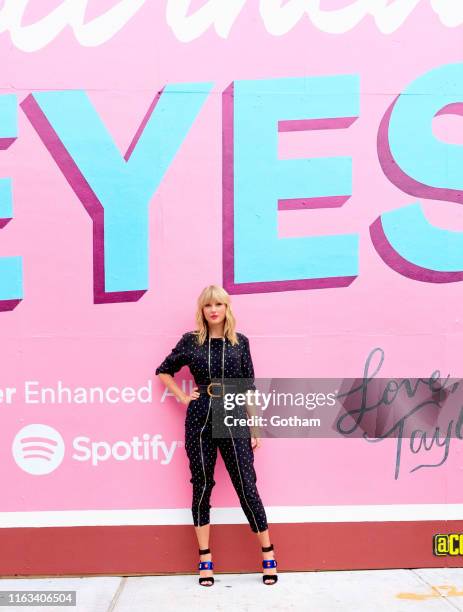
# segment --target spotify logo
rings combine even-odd
[[[157,462],[163,466],[168,466],[171,462],[177,449],[183,445],[184,441],[174,440],[167,442],[160,433],[146,433],[134,435],[129,439],[109,442],[105,440],[92,440],[89,436],[81,435],[74,437],[67,450],[69,459],[81,463],[89,463],[95,468],[110,463],[119,464],[126,461],[142,462]],[[39,475],[49,474],[59,467],[63,461],[65,452],[65,443],[60,433],[52,427],[42,424],[29,424],[21,429],[16,435],[12,444],[12,452],[15,462],[21,469],[30,474]]]
[[[29,424],[20,430],[16,435],[13,441],[12,448],[13,457],[19,467],[26,472],[35,475],[42,475],[47,474],[55,470],[61,463],[64,457],[65,447],[62,436],[53,428],[49,426],[41,424]]]

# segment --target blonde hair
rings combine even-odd
[[[226,290],[222,287],[217,285],[209,285],[203,289],[197,300],[197,308],[196,317],[197,329],[194,333],[196,334],[198,344],[202,345],[206,339],[208,331],[208,324],[203,313],[203,308],[209,301],[216,301],[224,303],[226,307],[225,313],[224,330],[224,337],[228,339],[233,346],[239,343],[235,328],[236,322],[231,305],[230,297]]]

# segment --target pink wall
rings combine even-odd
[[[360,2],[324,0],[322,10],[305,17],[296,10],[311,3],[287,2],[282,10],[296,12],[280,15],[277,2],[241,2],[229,3],[236,11],[234,25],[213,2],[89,2],[85,20],[95,25],[81,26],[76,2],[48,1],[26,7],[21,29],[6,8],[0,11],[1,93],[16,96],[18,135],[5,132],[3,138],[16,138],[0,155],[3,176],[12,178],[13,215],[0,233],[0,256],[22,258],[22,295],[2,293],[4,305],[0,318],[2,365],[0,388],[17,388],[10,404],[0,395],[3,420],[0,449],[0,467],[4,490],[0,518],[2,526],[73,524],[190,523],[190,482],[183,442],[184,406],[165,396],[153,372],[184,331],[194,328],[195,299],[205,284],[216,283],[229,286],[239,329],[249,337],[257,377],[359,377],[370,352],[378,346],[385,352],[381,376],[429,376],[438,368],[444,376],[462,377],[461,273],[451,257],[436,271],[414,260],[418,275],[409,274],[403,255],[384,256],[371,228],[380,215],[419,201],[429,224],[453,233],[463,232],[463,218],[457,186],[431,178],[420,194],[388,176],[387,161],[378,158],[378,132],[393,101],[420,77],[461,60],[461,12],[440,2],[387,2],[375,18],[365,15]],[[358,236],[358,248],[351,253],[359,267],[348,284],[295,282],[277,286],[265,279],[243,288],[232,276],[234,261],[223,255],[224,238],[232,231],[222,180],[230,170],[222,153],[223,139],[230,138],[223,115],[223,92],[236,80],[299,78],[352,75],[358,80],[359,116],[346,127],[280,133],[279,158],[348,157],[352,159],[352,191],[341,207],[276,211],[279,238],[352,234]],[[72,153],[60,134],[74,123],[88,127],[77,108],[75,115],[44,107],[39,92],[84,90],[123,159],[158,91],[177,83],[210,83],[210,91],[204,98],[149,203],[146,240],[148,283],[98,298],[96,287],[103,260],[101,210],[107,203],[95,197],[95,184],[85,191],[74,157],[87,149],[80,141]],[[443,447],[415,454],[404,445],[399,478],[394,478],[396,439],[370,445],[363,440],[317,439],[264,440],[255,457],[260,491],[271,521],[311,521],[320,507],[354,506],[391,505],[388,516],[403,520],[412,504],[418,518],[427,504],[436,504],[435,518],[445,518],[444,506],[462,503],[461,488],[452,486],[461,470],[462,441],[451,438],[448,457],[442,466],[411,471],[416,465],[442,462]],[[28,380],[56,388],[58,381],[70,387],[152,386],[152,401],[127,403],[27,403],[25,391]],[[435,139],[448,145],[443,154],[449,167],[461,155],[462,125],[457,105],[450,114],[435,118],[432,129]],[[219,460],[213,500],[217,522],[244,522],[236,495]],[[158,456],[149,460],[124,457],[124,444],[145,434],[150,439],[159,433]],[[43,459],[26,459],[19,439],[26,434],[52,436],[52,452]],[[119,459],[110,456],[95,465],[73,446],[80,435],[90,443],[115,444]],[[104,153],[98,157],[95,181],[113,180]],[[408,227],[412,248],[424,239],[418,227]],[[104,22],[97,17],[118,4],[120,13],[108,13]],[[182,18],[182,5],[190,5],[191,20]],[[242,269],[251,276],[256,271],[251,260]],[[354,510],[346,509],[344,520],[356,520]],[[202,27],[217,16],[216,29]],[[190,380],[186,368],[176,378]],[[45,16],[59,5],[61,13]],[[277,510],[288,506],[283,520]],[[256,237],[262,230],[256,217]],[[415,134],[403,136],[411,144]],[[10,283],[4,273],[0,285]]]

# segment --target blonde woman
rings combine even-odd
[[[210,497],[214,484],[214,470],[219,449],[251,529],[257,536],[263,555],[263,584],[275,584],[278,578],[272,545],[270,540],[265,510],[257,489],[253,453],[260,445],[260,438],[247,436],[234,437],[229,427],[227,437],[212,436],[212,415],[220,404],[223,409],[224,378],[241,379],[249,380],[246,389],[254,389],[254,373],[248,338],[243,334],[235,331],[235,321],[228,293],[221,286],[211,285],[203,290],[198,298],[196,318],[197,330],[185,333],[156,371],[163,383],[187,408],[185,424],[185,446],[188,458],[193,488],[192,515],[199,546],[200,562],[198,568],[200,572],[199,585],[208,586],[214,585],[213,566],[209,545],[210,519]],[[175,381],[173,375],[187,364],[196,383],[191,395],[185,394]],[[210,384],[213,379],[221,379],[222,383]]]

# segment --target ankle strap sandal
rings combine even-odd
[[[198,563],[198,570],[213,570],[213,561],[203,561]],[[199,577],[199,584],[205,586],[212,586],[214,583],[214,577]],[[199,549],[199,555],[208,554],[211,552],[209,548],[205,549]]]
[[[262,578],[265,585],[266,584],[271,585],[276,583],[278,579],[278,574],[263,574]],[[262,565],[264,569],[269,568],[277,568],[277,561],[274,559],[262,560]],[[271,546],[266,547],[262,547],[262,552],[269,552],[274,550],[273,544],[269,545]]]

